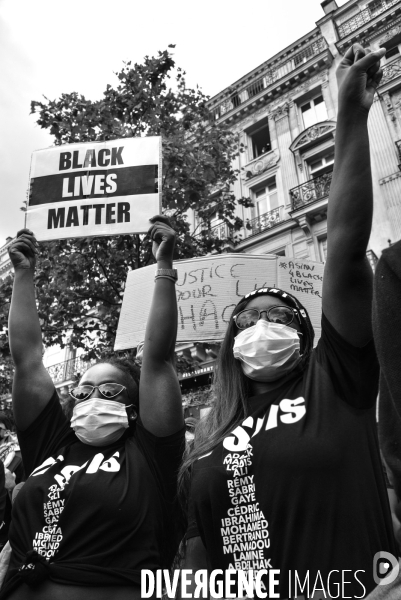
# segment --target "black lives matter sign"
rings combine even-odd
[[[161,211],[161,137],[143,137],[100,142],[64,145],[34,152],[32,156],[30,179],[30,190],[27,211],[27,227],[33,231],[39,241],[66,238],[147,232],[149,225],[149,219]]]

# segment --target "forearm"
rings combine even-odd
[[[151,307],[147,323],[145,335],[144,352],[143,361],[149,360],[161,362],[164,361],[171,361],[174,353],[177,330],[177,305],[175,285],[173,280],[162,277],[156,279]],[[168,260],[162,260],[157,262],[157,269],[173,269],[172,261]]]
[[[25,362],[38,360],[41,361],[42,353],[42,340],[40,324],[36,306],[35,290],[33,278],[34,274],[32,269],[22,269],[17,271],[16,269],[9,317],[9,331],[10,347],[13,360],[17,367]]]
[[[329,199],[328,216],[328,249],[338,257],[342,251],[349,259],[355,258],[364,259],[372,225],[373,205],[373,195],[368,133],[367,124],[367,114],[344,113],[340,109],[336,134],[336,141],[335,164]]]

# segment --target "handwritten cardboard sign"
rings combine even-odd
[[[223,339],[232,311],[241,298],[249,292],[262,287],[278,287],[296,296],[308,311],[316,334],[316,340],[320,338],[321,300],[324,264],[300,259],[287,258],[274,255],[224,254],[175,262],[178,273],[176,288],[178,309],[178,323],[177,342],[219,341]],[[131,271],[128,275],[115,344],[115,350],[121,350],[135,347],[144,340],[146,323],[149,313],[154,286],[155,265]]]
[[[58,146],[34,152],[32,156],[30,178],[30,189],[27,210],[27,227],[33,231],[39,241],[57,239],[147,232],[150,217],[160,213],[161,201],[161,137],[146,137],[141,138],[127,138],[103,142],[78,143]]]

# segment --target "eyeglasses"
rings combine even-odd
[[[265,310],[259,310],[255,308],[246,309],[240,312],[233,317],[235,323],[238,329],[245,329],[254,326],[261,317],[262,314],[265,313],[268,321],[274,323],[289,325],[293,321],[295,316],[297,316],[300,323],[301,323],[298,312],[297,310],[286,306],[273,306]]]
[[[126,387],[120,384],[116,383],[105,383],[98,386],[87,385],[83,385],[73,388],[69,393],[74,400],[81,401],[87,399],[92,393],[97,388],[102,396],[108,399],[113,398],[120,394],[122,391],[127,389]]]

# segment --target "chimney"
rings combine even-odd
[[[321,7],[322,5],[323,10],[326,15],[338,9],[338,7],[336,1],[337,0],[323,0],[323,2],[321,2]]]

